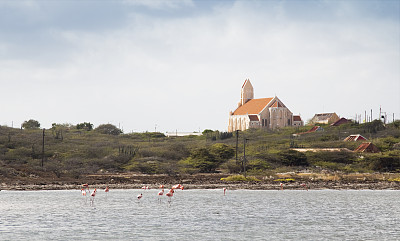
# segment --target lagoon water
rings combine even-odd
[[[225,197],[222,190],[192,190],[176,191],[170,204],[164,195],[160,203],[157,196],[158,190],[111,190],[107,193],[99,189],[92,206],[89,199],[82,196],[80,190],[46,191],[0,191],[0,240],[400,240],[400,191],[382,190],[378,191],[364,190],[312,190],[308,191],[292,190],[276,191],[242,190],[228,190]],[[135,196],[143,192],[143,197],[139,202]]]

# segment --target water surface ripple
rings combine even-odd
[[[400,191],[384,190],[375,191],[367,190],[318,190],[302,191],[296,190],[274,191],[246,190],[228,190],[225,197],[222,190],[178,190],[169,204],[167,196],[158,201],[157,190],[112,190],[107,194],[99,189],[92,206],[88,198],[83,197],[79,190],[62,191],[0,191],[0,240],[164,240],[400,240]],[[139,202],[136,197],[139,193],[143,193],[143,197]]]

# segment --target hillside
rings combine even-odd
[[[109,175],[118,173],[157,174],[171,177],[188,176],[199,173],[219,173],[226,176],[240,173],[257,177],[263,181],[266,177],[278,177],[280,173],[337,173],[346,174],[353,173],[400,172],[400,121],[385,125],[379,121],[363,124],[348,124],[337,127],[323,126],[324,131],[293,135],[305,132],[312,127],[288,128],[272,131],[256,129],[239,132],[237,159],[236,158],[236,134],[206,130],[202,136],[166,137],[161,133],[140,133],[122,134],[118,132],[106,134],[98,129],[88,130],[68,125],[54,125],[52,129],[45,130],[44,143],[44,157],[42,153],[43,131],[39,129],[18,129],[0,126],[0,178],[2,183],[24,182],[29,183],[45,183],[61,181],[77,183],[91,175]],[[361,134],[380,149],[380,153],[358,153],[352,152],[363,142],[346,142],[342,140],[350,134]],[[346,148],[351,151],[329,151],[303,152],[291,150],[291,148]],[[243,166],[244,150],[247,160]]]

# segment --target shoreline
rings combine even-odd
[[[255,190],[281,190],[281,182],[285,190],[320,190],[324,189],[341,190],[400,190],[400,182],[396,181],[391,181],[388,177],[392,174],[379,174],[379,179],[368,174],[358,174],[340,175],[315,174],[306,177],[302,174],[282,174],[273,178],[268,178],[258,181],[224,181],[220,178],[226,178],[229,174],[205,174],[183,175],[170,176],[161,174],[148,175],[144,174],[126,173],[116,174],[96,174],[83,176],[79,179],[29,178],[14,180],[16,179],[0,179],[0,190],[78,190],[82,188],[82,184],[87,183],[91,187],[99,189],[105,189],[107,185],[111,189],[140,189],[144,186],[148,186],[151,189],[159,189],[159,185],[164,185],[166,190],[179,182],[186,189],[219,189],[226,188],[232,190],[242,189]],[[277,178],[293,178],[294,181],[280,182]],[[351,180],[349,175],[353,175]],[[363,175],[361,179],[359,175]],[[357,175],[355,179],[354,175]]]

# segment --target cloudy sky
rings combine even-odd
[[[334,112],[341,116],[354,119],[356,114],[364,116],[364,110],[369,115],[372,108],[374,118],[378,118],[379,107],[386,112],[391,122],[393,117],[400,119],[400,2],[387,0],[335,1],[322,0],[310,1],[279,0],[249,1],[174,0],[170,1],[143,0],[0,0],[0,125],[19,127],[24,120],[37,119],[45,129],[53,123],[72,123],[90,122],[96,125],[110,123],[123,128],[124,132],[161,131],[195,131],[207,129],[227,130],[229,111],[234,110],[240,97],[240,89],[245,79],[249,78],[254,86],[255,98],[278,96],[294,114],[300,114],[304,120],[310,119],[315,113]]]

